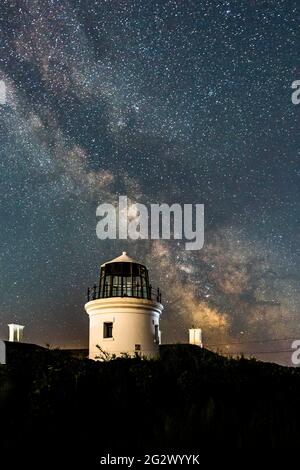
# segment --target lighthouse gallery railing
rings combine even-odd
[[[154,300],[161,303],[161,293],[159,288],[154,289],[151,285],[147,289],[138,285],[130,286],[123,285],[123,287],[117,286],[105,286],[104,290],[95,284],[94,283],[93,287],[87,287],[87,301],[95,300],[102,298],[121,297],[125,297],[142,298],[150,300]]]

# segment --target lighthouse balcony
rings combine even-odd
[[[161,303],[161,293],[159,288],[153,289],[151,285],[147,286],[142,286],[138,284],[134,285],[111,285],[107,284],[103,286],[98,285],[94,284],[93,287],[88,287],[87,292],[87,300],[88,302],[93,300],[105,298],[118,297],[128,297],[144,299],[153,300]]]

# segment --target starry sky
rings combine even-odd
[[[0,270],[0,335],[7,338],[7,323],[16,322],[25,325],[26,341],[69,347],[86,347],[88,343],[88,318],[84,311],[86,287],[97,281],[100,264],[119,255],[124,250],[149,267],[153,285],[160,285],[165,309],[161,325],[163,342],[187,341],[187,329],[193,325],[203,327],[204,343],[226,352],[250,352],[268,360],[289,363],[290,338],[300,339],[300,253],[299,249],[300,167],[299,107],[291,103],[292,81],[300,79],[299,28],[300,3],[296,0],[155,0],[2,0],[0,7],[0,80],[5,81],[7,100],[0,108],[0,179],[1,195]],[[201,251],[186,251],[183,242],[176,240],[99,240],[96,236],[96,208],[101,203],[115,203],[119,195],[126,195],[131,202],[205,204],[205,244]]]

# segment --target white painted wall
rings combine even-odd
[[[89,357],[94,360],[100,353],[97,344],[105,351],[111,354],[119,355],[124,353],[135,354],[135,344],[141,345],[141,354],[150,357],[155,357],[159,354],[160,331],[158,335],[158,340],[155,339],[155,325],[158,325],[159,331],[159,322],[163,307],[160,303],[151,300],[126,297],[115,297],[113,298],[96,299],[85,304],[85,309],[89,316],[90,323],[89,348]],[[113,322],[113,338],[103,338],[103,322]]]
[[[6,364],[6,345],[4,341],[0,340],[0,364]]]

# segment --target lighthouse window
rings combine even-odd
[[[106,338],[112,338],[113,336],[113,323],[111,322],[105,322],[103,325],[103,337]]]
[[[155,325],[155,341],[158,345],[160,341],[159,336],[159,325]]]

